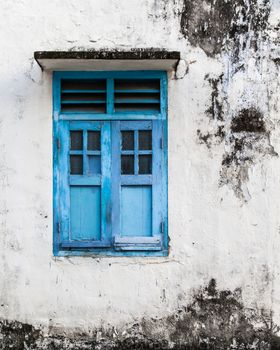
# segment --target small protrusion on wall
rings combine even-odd
[[[175,79],[183,79],[188,72],[189,68],[189,65],[185,59],[180,59],[176,67],[175,74]]]

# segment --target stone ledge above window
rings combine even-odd
[[[111,70],[160,70],[169,71],[175,69],[180,59],[180,52],[176,51],[171,51],[156,49],[140,49],[128,51],[114,51],[100,50],[78,51],[38,51],[34,52],[34,58],[43,70],[57,71],[80,70],[90,71]]]

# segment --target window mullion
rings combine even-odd
[[[111,122],[104,122],[104,123],[101,129],[101,240],[107,240],[111,236],[112,218],[111,188],[111,157],[112,148],[111,143]]]
[[[112,184],[112,236],[114,237],[120,234],[120,203],[121,181],[121,138],[120,125],[120,121],[114,121],[111,123],[112,127],[112,172],[111,170],[112,178],[111,176]]]
[[[87,150],[87,130],[83,130],[83,175],[87,175],[88,173],[88,167]]]
[[[138,157],[139,152],[138,151],[139,145],[138,130],[135,130],[134,133],[134,174],[137,175],[138,175],[139,171],[139,155]]]
[[[108,78],[107,81],[107,114],[113,114],[114,112],[114,79],[110,78]]]

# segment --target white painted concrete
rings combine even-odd
[[[211,87],[205,78],[206,74],[215,77],[230,70],[226,55],[210,58],[198,47],[193,47],[180,35],[177,11],[182,3],[147,0],[74,0],[68,1],[2,0],[0,19],[0,78],[0,249],[0,318],[56,327],[72,327],[86,330],[100,325],[117,326],[146,317],[165,316],[190,301],[193,291],[215,278],[220,289],[240,288],[247,307],[262,307],[273,310],[276,322],[280,323],[280,158],[275,156],[259,156],[249,168],[248,177],[242,186],[244,197],[238,197],[230,185],[220,185],[221,160],[228,144],[215,142],[209,149],[197,139],[197,130],[211,131],[215,124],[205,113],[211,102]],[[169,73],[169,219],[170,255],[166,258],[53,258],[52,251],[52,79],[50,72],[42,72],[32,58],[35,50],[68,50],[73,48],[78,49],[103,48],[128,50],[132,48],[154,47],[180,51],[189,68],[188,73],[180,79],[175,79],[173,74]],[[264,57],[260,68],[244,54],[245,69],[226,82],[222,89],[227,98],[227,118],[251,103],[256,104],[265,115],[267,126],[271,130],[270,141],[276,152],[280,153],[279,100],[279,69],[268,57],[270,46],[261,48]]]

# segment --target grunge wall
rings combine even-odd
[[[280,94],[280,53],[279,46],[280,24],[280,0],[129,0],[59,0],[44,1],[26,0],[1,0],[0,25],[1,58],[0,73],[0,326],[0,349],[233,349],[280,349],[278,334],[280,323]],[[175,72],[169,74],[169,143],[169,202],[169,225],[170,253],[167,258],[53,258],[52,253],[52,126],[51,73],[42,72],[33,58],[33,52],[40,50],[132,50],[156,48],[180,51],[182,58]]]

